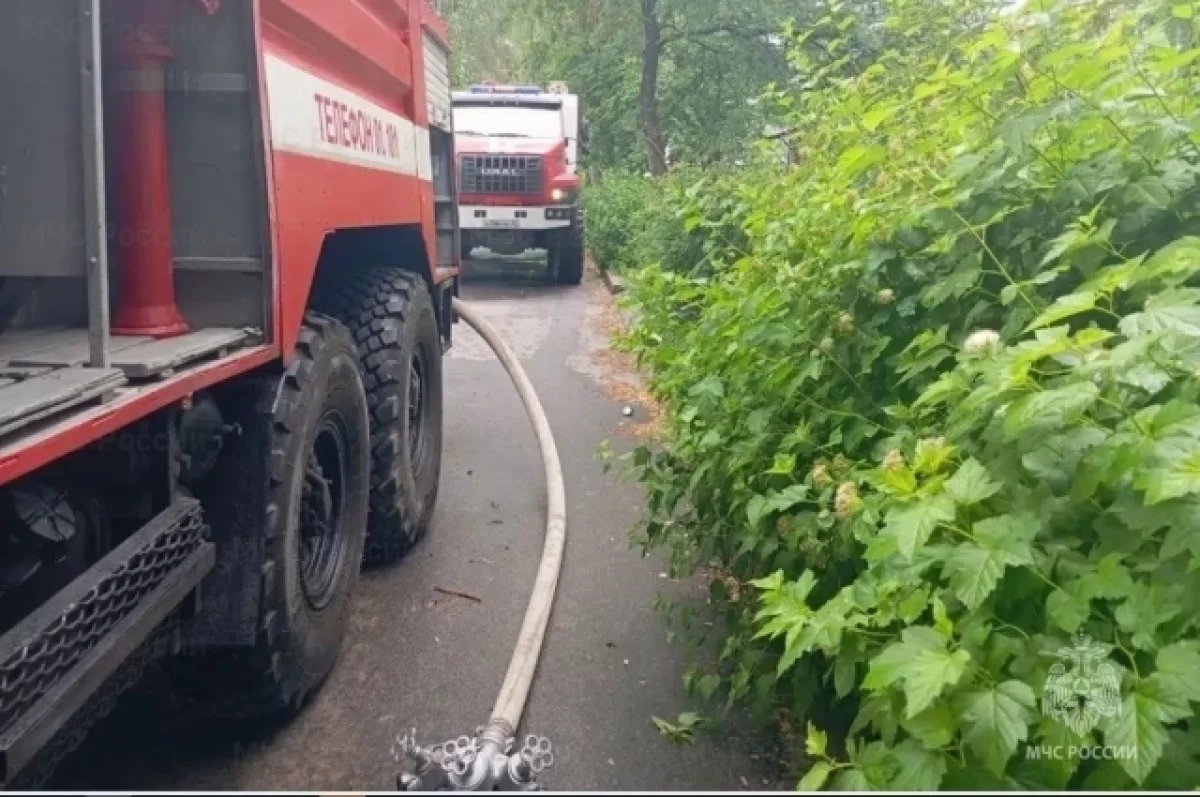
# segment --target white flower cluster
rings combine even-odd
[[[990,329],[980,329],[968,336],[963,345],[964,352],[971,354],[982,354],[998,350],[1001,346],[999,333]]]

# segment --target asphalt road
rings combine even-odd
[[[446,367],[447,433],[438,514],[430,537],[405,563],[362,575],[344,654],[326,685],[296,719],[276,729],[203,728],[169,715],[142,694],[132,694],[61,769],[53,788],[135,790],[388,790],[394,788],[395,766],[388,750],[397,734],[414,726],[422,743],[470,733],[487,719],[508,662],[541,552],[545,499],[542,468],[532,431],[507,376],[478,336],[461,324]],[[559,596],[522,731],[550,737],[557,761],[545,781],[548,789],[651,790],[763,789],[766,770],[750,737],[729,729],[687,747],[669,745],[652,725],[651,715],[672,718],[695,707],[682,692],[685,651],[667,642],[663,617],[651,608],[659,592],[694,594],[697,586],[666,581],[661,564],[631,551],[626,534],[640,513],[638,489],[604,473],[595,451],[602,439],[629,446],[621,430],[623,404],[610,396],[630,375],[614,371],[604,328],[606,293],[594,278],[579,288],[549,288],[519,266],[476,263],[464,292],[510,340],[537,386],[556,435],[567,485],[568,543]]]

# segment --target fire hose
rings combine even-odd
[[[543,552],[529,604],[505,678],[487,725],[476,729],[475,736],[462,736],[435,746],[418,746],[415,730],[398,738],[392,751],[401,765],[396,784],[403,791],[459,790],[470,791],[516,790],[528,791],[539,790],[538,776],[553,763],[552,745],[545,737],[527,736],[520,749],[514,749],[516,736],[538,663],[555,596],[563,559],[566,529],[564,477],[550,425],[533,386],[511,347],[475,309],[455,298],[453,310],[489,344],[512,379],[527,412],[540,447],[547,486],[547,519]]]

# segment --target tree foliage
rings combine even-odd
[[[809,725],[804,789],[1050,788],[1071,789],[1192,788],[1200,779],[1200,512],[1200,113],[1196,5],[1188,0],[1041,0],[1021,9],[963,0],[888,0],[865,19],[849,4],[792,29],[790,77],[768,94],[799,160],[789,169],[773,159],[657,194],[697,248],[640,270],[630,283],[640,320],[627,343],[652,372],[652,387],[669,408],[664,445],[630,455],[649,503],[642,542],[673,551],[678,569],[705,566],[713,599],[732,623],[717,672],[688,674],[711,695],[716,674],[733,700]],[[1077,633],[1091,640],[1093,701],[1054,703]],[[1111,751],[1110,757],[1069,755],[1080,748]],[[1078,723],[1060,719],[1069,711],[1092,711]]]
[[[446,0],[445,8],[451,34],[452,54],[451,82],[457,89],[481,81],[503,82],[513,78],[520,70],[521,54],[514,36],[513,25],[522,0]]]
[[[541,83],[563,80],[579,93],[595,133],[590,162],[601,168],[647,169],[669,147],[672,163],[709,163],[746,156],[766,120],[756,101],[764,86],[787,77],[786,55],[778,35],[787,19],[819,16],[819,0],[739,0],[736,4],[719,0],[455,0],[449,7],[458,84],[481,79]],[[654,143],[648,139],[644,122],[648,102],[660,128]],[[653,86],[645,87],[643,79],[650,58],[656,67]],[[648,17],[656,24],[660,36],[650,41],[646,35]]]

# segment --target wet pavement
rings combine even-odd
[[[461,323],[446,365],[446,437],[439,510],[430,536],[403,564],[362,575],[343,655],[327,683],[301,714],[282,727],[215,729],[172,716],[143,694],[132,694],[61,768],[52,788],[134,790],[394,790],[395,766],[389,752],[394,736],[414,726],[422,743],[470,733],[486,720],[508,663],[540,556],[546,515],[542,467],[530,425],[508,377],[479,337]],[[636,379],[608,356],[609,297],[596,278],[574,288],[547,287],[536,264],[474,263],[463,292],[510,341],[524,362],[547,410],[563,463],[567,488],[568,541],[558,600],[522,730],[551,738],[556,760],[544,783],[553,790],[713,790],[766,788],[765,767],[751,738],[729,729],[685,747],[669,745],[650,721],[653,715],[670,719],[697,706],[684,695],[681,679],[687,653],[667,641],[664,618],[651,607],[658,593],[699,594],[697,586],[665,580],[662,564],[632,551],[626,535],[640,514],[639,491],[603,471],[596,447],[607,439],[618,449],[630,445],[622,412]],[[635,423],[646,409],[634,406]]]

